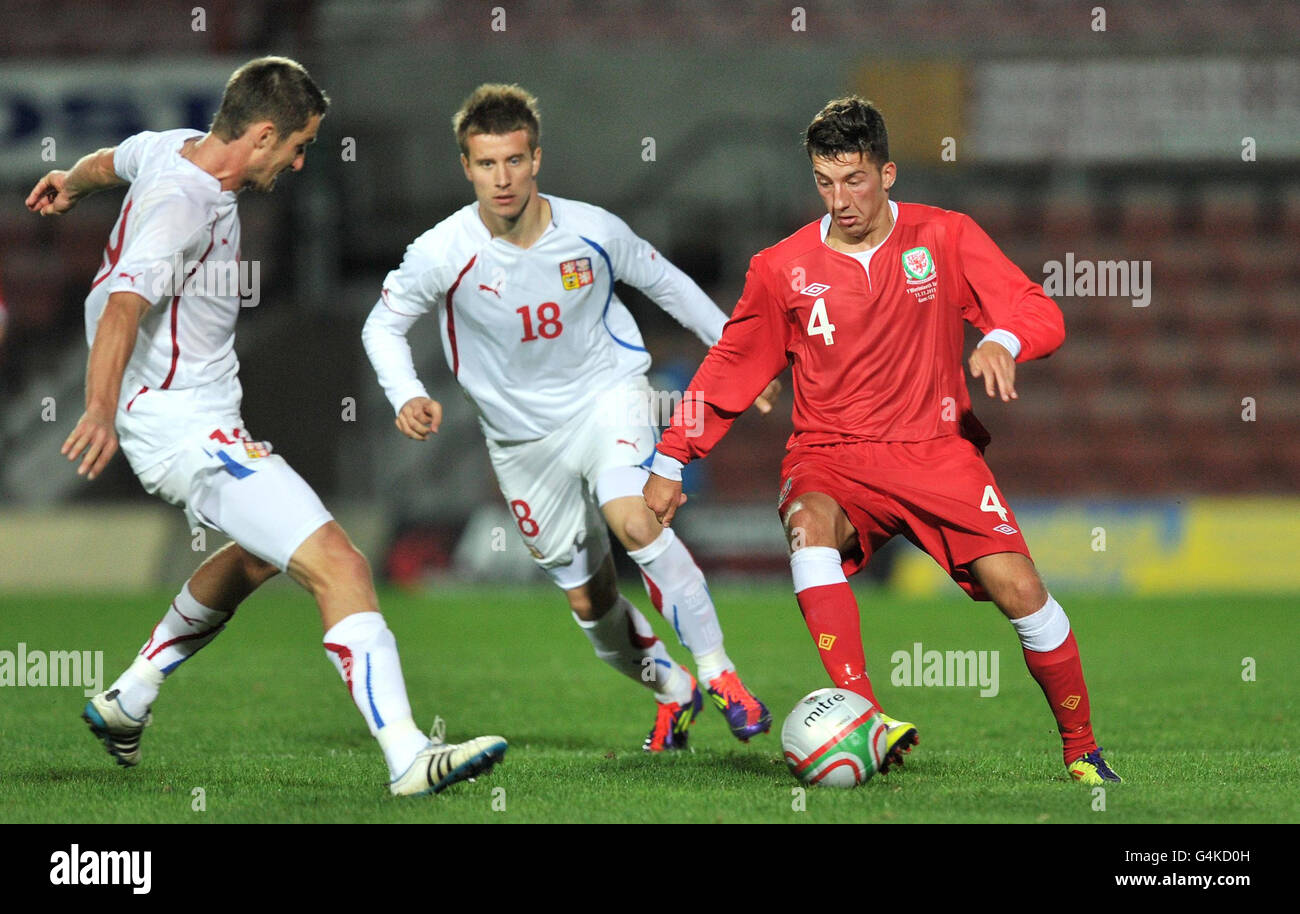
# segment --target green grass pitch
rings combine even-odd
[[[873,682],[887,711],[918,724],[922,740],[905,767],[855,790],[809,789],[802,803],[781,759],[778,731],[785,714],[807,691],[829,685],[786,583],[713,588],[730,652],[748,683],[774,709],[774,732],[742,746],[731,738],[719,713],[706,703],[686,753],[650,757],[639,750],[654,713],[651,697],[598,662],[551,587],[445,587],[426,594],[382,593],[380,602],[399,643],[418,724],[443,715],[450,739],[497,732],[511,741],[507,759],[492,774],[434,797],[396,800],[387,794],[381,756],[323,651],[314,604],[291,585],[278,581],[247,601],[224,634],[167,682],[143,742],[144,763],[132,770],[119,769],[78,718],[84,700],[80,687],[0,687],[0,822],[699,822],[873,823],[878,822],[1280,822],[1300,820],[1299,644],[1294,636],[1294,602],[1286,597],[1063,598],[1081,646],[1099,739],[1126,782],[1098,795],[1066,778],[1052,719],[1024,664],[1012,630],[991,605],[971,603],[958,593],[940,600],[908,602],[868,588],[859,591]],[[117,595],[101,598],[0,596],[0,650],[103,650],[105,686],[129,662],[171,595]],[[920,641],[926,650],[999,650],[1000,693],[981,699],[977,688],[892,686],[891,655]],[[689,659],[661,618],[647,612],[677,659]],[[629,583],[623,588],[647,611],[645,595]],[[1243,681],[1244,658],[1254,658],[1254,681]]]

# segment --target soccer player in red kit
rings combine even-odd
[[[858,606],[845,576],[863,569],[873,552],[898,533],[931,555],[970,597],[994,602],[1016,628],[1030,673],[1042,688],[1062,734],[1065,765],[1074,779],[1090,785],[1121,780],[1105,763],[1094,737],[1078,648],[1063,609],[1048,593],[1029,556],[1025,539],[981,454],[990,437],[973,413],[962,367],[964,319],[986,333],[969,360],[972,377],[982,379],[988,396],[1014,400],[1016,363],[1047,356],[1064,342],[1063,317],[1054,303],[964,214],[888,199],[896,176],[882,116],[869,102],[853,96],[828,102],[806,130],[805,145],[828,214],[752,258],[743,293],[723,333],[688,386],[704,417],[691,438],[677,415],[662,437],[644,494],[648,505],[666,526],[682,502],[680,471],[685,462],[706,456],[769,381],[793,365],[793,431],[783,465],[779,507],[790,544],[794,588],[802,614],[833,682],[878,703],[865,669]],[[885,771],[918,741],[916,727],[881,714],[889,726]]]

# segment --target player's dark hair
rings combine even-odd
[[[271,121],[281,141],[305,127],[312,116],[325,114],[331,101],[315,83],[301,64],[284,57],[268,56],[251,60],[237,69],[227,82],[220,106],[209,130],[222,140],[229,142],[243,135],[249,126],[260,121]]]
[[[804,147],[809,156],[837,159],[858,153],[879,168],[889,161],[888,136],[883,116],[870,102],[855,95],[830,100],[816,115],[804,133]]]
[[[540,118],[536,97],[516,84],[482,84],[467,98],[452,119],[452,124],[461,153],[468,156],[468,137],[476,134],[503,135],[522,129],[527,131],[530,151],[538,147],[540,135]]]

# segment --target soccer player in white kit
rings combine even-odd
[[[681,748],[703,703],[696,677],[674,662],[641,613],[618,591],[607,530],[612,529],[639,567],[652,601],[694,657],[699,678],[741,741],[771,729],[771,713],[742,683],[724,649],[722,632],[702,573],[673,531],[661,527],[640,495],[658,436],[653,397],[645,376],[651,361],[633,317],[614,294],[615,279],[635,285],[710,346],[718,339],[727,316],[687,277],[613,215],[593,205],[538,194],[536,180],[541,158],[536,100],[517,86],[485,84],[472,93],[453,120],[465,174],[477,199],[413,241],[398,269],[390,273],[363,331],[365,347],[404,434],[421,441],[439,428],[442,410],[419,381],[406,335],[421,314],[436,313],[447,363],[478,415],[496,475],[522,538],[539,565],[566,594],[575,619],[603,661],[655,693],[659,712],[642,748],[651,752]],[[765,413],[780,386],[773,384],[755,404]]]
[[[182,588],[129,668],[105,691],[89,700],[82,716],[119,764],[130,767],[140,762],[139,741],[165,677],[219,634],[244,598],[279,571],[286,571],[316,598],[325,630],[324,646],[386,758],[393,795],[432,793],[491,768],[507,750],[501,737],[481,737],[456,745],[426,737],[413,723],[395,640],[378,608],[368,563],[301,477],[265,442],[252,439],[244,428],[233,331],[240,309],[237,193],[247,188],[270,192],[280,172],[300,169],[330,102],[300,65],[284,57],[251,60],[232,74],[209,133],[183,129],[140,133],[41,179],[27,199],[27,208],[42,215],[65,213],[89,193],[125,183],[130,185],[85,306],[90,355],[86,383],[86,410],[61,449],[71,461],[83,457],[78,472],[94,480],[120,446],[145,490],[183,508],[191,524],[203,523],[235,540],[203,563]]]

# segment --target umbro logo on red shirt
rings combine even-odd
[[[831,286],[821,283],[812,283],[800,290],[801,294],[814,297],[819,296],[828,291]]]

